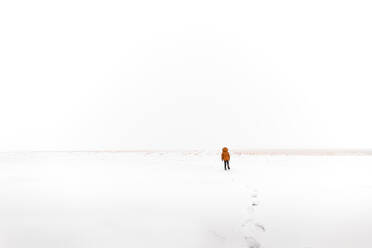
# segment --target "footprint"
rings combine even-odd
[[[254,190],[250,192],[250,203],[246,208],[247,212],[251,214],[250,218],[245,219],[241,225],[241,227],[245,229],[245,228],[249,226],[249,229],[252,231],[251,227],[256,228],[263,232],[267,231],[266,230],[265,226],[259,223],[255,222],[254,213],[256,208],[260,203],[258,199],[259,195],[258,196],[258,192],[255,188]],[[245,247],[250,248],[260,248],[261,246],[259,242],[254,238],[251,236],[246,235],[244,238],[245,243]]]
[[[266,230],[264,226],[258,223],[255,223],[255,227],[256,227],[262,231],[265,232]]]
[[[259,248],[262,246],[252,237],[245,236],[244,238],[246,243],[246,247],[249,248]]]
[[[256,191],[255,189],[251,195],[252,202],[252,206],[258,206],[259,204],[258,199],[257,201],[258,195],[257,189]]]

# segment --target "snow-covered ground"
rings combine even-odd
[[[232,170],[227,172],[223,170],[219,155],[212,153],[55,153],[0,153],[0,248],[114,248],[118,247],[139,248],[145,247],[178,248],[260,247],[273,248],[372,248],[372,156],[261,156],[233,155],[231,163]]]

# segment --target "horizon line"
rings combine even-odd
[[[324,156],[347,155],[359,155],[372,156],[372,149],[232,149],[228,150],[233,154],[238,155],[295,155],[318,156]],[[131,153],[177,153],[194,154],[196,155],[204,153],[219,153],[219,150],[203,149],[175,149],[171,150],[165,149],[103,149],[101,150],[24,150],[4,151],[0,151],[0,153],[64,153]]]

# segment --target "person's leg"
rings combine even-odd
[[[226,168],[227,164],[227,161],[224,160],[224,169],[227,170],[227,166]]]
[[[227,161],[227,166],[230,171],[229,162],[230,161]]]

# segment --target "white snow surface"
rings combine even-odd
[[[145,247],[180,248],[223,248],[227,247],[270,248],[372,248],[372,156],[258,156],[238,155],[232,156],[230,171],[224,171],[218,153],[196,153],[174,152],[165,153],[77,152],[0,153],[0,248],[114,248],[118,247],[139,248]]]

